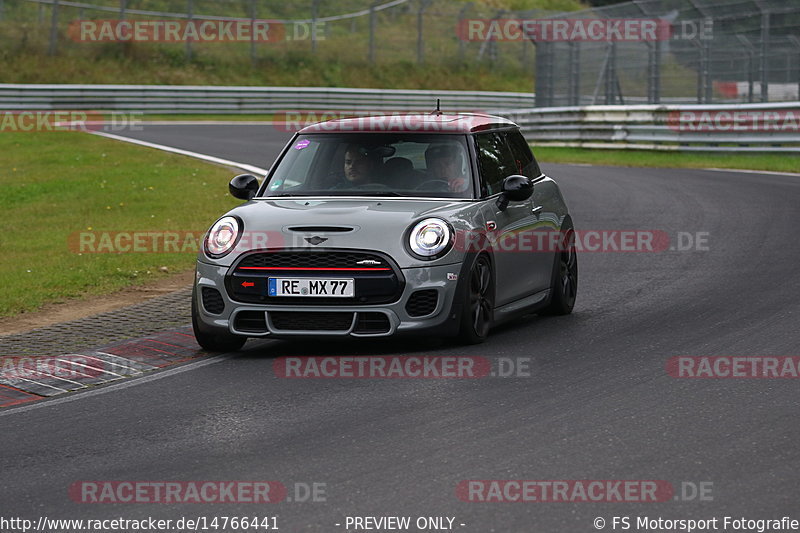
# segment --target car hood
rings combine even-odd
[[[406,251],[404,241],[409,225],[427,216],[437,216],[449,221],[455,230],[473,229],[479,221],[472,220],[470,213],[478,213],[476,203],[468,201],[397,199],[334,199],[294,198],[290,199],[257,199],[237,207],[226,214],[240,218],[244,225],[245,233],[234,251],[224,258],[214,261],[202,256],[203,261],[229,265],[242,253],[254,249],[300,248],[305,249],[359,249],[380,251],[391,255],[401,268],[428,266],[434,263],[416,259]],[[461,261],[454,250],[435,262],[443,264]]]

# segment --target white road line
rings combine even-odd
[[[99,131],[89,131],[88,133],[120,141],[126,142],[177,154],[195,158],[210,162],[227,166],[240,168],[246,171],[257,174],[265,175],[267,170],[259,167],[203,154],[159,144],[139,140]]]
[[[94,390],[47,401],[38,401],[34,404],[24,405],[18,408],[12,408],[0,410],[0,417],[20,412],[25,412],[43,407],[69,402],[79,399],[106,393],[153,381],[222,361],[231,357],[230,353],[190,363],[173,369],[162,371],[145,377],[124,377],[108,371],[103,372],[125,378],[124,382]],[[180,149],[98,131],[88,131],[92,134],[134,144],[191,157],[210,162],[238,168],[257,174],[266,174],[268,171],[259,167]],[[66,393],[67,391],[48,385],[30,380],[23,380],[30,382]],[[58,379],[86,388],[85,385],[62,378]],[[111,356],[100,351],[94,353]],[[89,368],[92,368],[86,365],[79,365]],[[119,358],[127,362],[126,358]],[[125,367],[139,371],[132,367]]]
[[[144,371],[156,370],[158,367],[139,361],[130,360],[117,355],[95,350],[92,354],[96,354],[108,357],[108,358],[112,359],[111,364],[115,364],[132,370],[135,370],[140,373]],[[94,355],[89,356],[105,361],[105,359],[98,357]],[[123,363],[113,363],[114,360],[125,362]],[[138,369],[135,365],[143,367]]]
[[[679,167],[675,168],[663,167],[637,167],[623,167],[633,169],[650,169],[654,168],[659,169],[684,170],[702,170],[720,172],[731,172],[756,174],[775,175],[800,177],[800,173],[796,173],[764,170],[740,169],[709,167]],[[604,164],[598,165],[586,163],[554,162],[540,161],[540,164],[547,165],[557,165],[581,167],[595,167],[618,166],[620,165],[610,165]]]
[[[59,387],[37,382],[37,381],[21,377],[17,377],[16,380],[22,381],[43,387],[59,391],[55,394],[61,394],[69,392],[67,389],[63,389]],[[22,389],[11,383],[8,382],[9,386],[17,388],[23,392],[26,392],[30,394],[37,394],[26,390]]]
[[[223,354],[183,365],[179,367],[163,371],[147,376],[131,379],[127,379],[120,383],[84,392],[80,392],[48,401],[38,401],[34,403],[16,407],[5,408],[0,411],[0,417],[31,411],[32,410],[70,402],[81,399],[104,394],[147,383],[206,366],[224,361],[233,357],[233,354]]]
[[[775,171],[760,170],[742,169],[734,169],[716,168],[713,167],[709,168],[702,168],[702,170],[716,171],[721,172],[733,172],[744,173],[761,174],[774,175],[789,176],[800,177],[800,173],[783,172]]]

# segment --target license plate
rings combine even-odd
[[[321,279],[299,278],[269,278],[268,283],[268,295],[278,297],[287,296],[310,297],[354,297],[354,279]]]

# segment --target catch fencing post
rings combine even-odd
[[[706,93],[706,84],[707,68],[706,64],[707,60],[706,56],[707,52],[705,45],[696,37],[690,41],[697,51],[696,85],[696,100],[698,104],[703,104]]]
[[[747,53],[747,72],[748,94],[747,99],[748,103],[753,103],[754,97],[754,86],[755,74],[754,70],[755,66],[755,48],[749,40],[744,36],[738,33],[736,37],[743,46]]]
[[[701,41],[703,61],[704,98],[704,103],[712,103],[712,88],[713,90],[711,67],[711,53],[709,39],[702,38]]]
[[[796,69],[798,89],[798,100],[800,100],[800,39],[793,35],[788,36],[788,38],[791,43],[795,45],[798,50],[797,61],[797,69]]]
[[[656,104],[660,103],[660,80],[661,58],[661,40],[655,40],[654,42],[645,42],[648,47],[648,87],[647,91],[649,104]]]
[[[568,99],[569,105],[575,106],[579,105],[580,93],[580,43],[575,41],[569,41],[568,46],[569,76],[568,81]]]
[[[254,33],[252,30],[255,26],[257,9],[256,4],[256,0],[250,0],[250,16],[251,28],[250,49],[250,53],[251,65],[255,66],[257,57],[256,56],[256,45],[254,37]]]
[[[192,47],[192,42],[191,38],[187,38],[186,43],[186,58],[187,62],[191,62],[193,54]],[[192,25],[193,15],[193,0],[187,0],[187,6],[188,24]]]
[[[760,67],[761,83],[761,102],[768,102],[768,86],[769,82],[768,77],[769,76],[768,61],[770,30],[770,11],[762,10],[761,25]]]
[[[48,55],[55,55],[57,49],[58,29],[58,20],[59,0],[53,0],[52,6],[50,36],[48,52]]]
[[[375,63],[375,41],[376,19],[376,13],[375,9],[379,4],[378,2],[374,2],[370,5],[369,12],[369,42],[368,59],[370,63]]]
[[[610,41],[608,45],[608,49],[605,74],[605,105],[612,105],[616,103],[617,83],[616,60],[617,46],[615,41]]]
[[[424,12],[430,4],[432,0],[420,0],[419,5],[419,9],[417,15],[417,63],[421,65],[424,61],[424,41],[423,30]]]
[[[312,53],[316,53],[317,47],[317,28],[318,8],[320,0],[313,0],[311,8],[312,8],[311,17],[311,29],[310,33],[311,39],[311,49]]]
[[[552,42],[541,41],[541,42],[532,41],[536,47],[535,107],[547,107],[553,105],[554,86],[553,73],[553,57],[554,47]]]
[[[472,7],[472,2],[469,2],[462,7],[459,11],[458,16],[459,41],[458,56],[459,61],[462,62],[464,61],[466,43],[468,38],[468,34],[466,35],[463,34],[464,30],[464,25],[463,21],[465,20],[467,11]]]

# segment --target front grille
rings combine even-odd
[[[383,313],[377,312],[359,312],[357,318],[356,326],[353,333],[366,334],[387,333],[390,329],[390,324],[388,316]]]
[[[234,321],[234,327],[237,331],[255,333],[263,333],[267,332],[267,327],[265,313],[262,311],[242,311],[237,314]]]
[[[275,311],[269,313],[270,319],[275,329],[280,330],[292,330],[296,331],[300,330],[313,331],[346,331],[350,329],[353,321],[353,313],[349,312],[293,312]]]
[[[434,312],[438,302],[438,292],[434,289],[426,289],[424,290],[414,291],[406,304],[406,310],[409,316],[414,317],[426,316]]]
[[[246,256],[239,264],[237,268],[267,267],[274,268],[384,268],[390,268],[389,263],[379,255],[361,252],[268,252],[256,253]],[[358,264],[365,261],[366,263]]]
[[[304,305],[327,306],[381,304],[399,301],[404,283],[401,271],[388,256],[375,252],[336,250],[318,250],[312,251],[292,250],[290,251],[256,252],[242,257],[226,277],[226,287],[228,296],[235,301],[258,304]],[[270,277],[326,279],[354,279],[354,296],[345,298],[296,296],[268,296],[268,281]]]
[[[224,302],[220,293],[217,289],[207,287],[203,287],[201,291],[203,307],[209,314],[221,314],[224,310]]]

